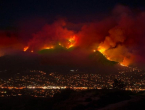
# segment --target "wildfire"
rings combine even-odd
[[[100,46],[98,47],[98,51],[102,53],[103,55],[104,53],[106,50],[106,49]]]
[[[69,42],[74,43],[76,38],[74,37],[76,36],[74,36],[70,38],[69,41]]]
[[[43,47],[39,47],[39,49],[49,49],[47,50],[51,49],[49,50],[57,48],[58,45],[62,47],[63,48],[69,49],[75,46],[76,42],[76,36],[71,36],[69,37],[62,42],[60,41],[59,40],[58,44],[54,45],[50,44],[44,44],[44,46]],[[34,52],[32,48],[27,46],[25,47],[24,47],[23,51],[28,51],[26,50],[31,49],[29,52],[33,53]],[[65,41],[67,42],[64,42]],[[54,42],[54,44],[55,44],[55,43]]]
[[[111,61],[110,57],[106,57],[107,59]]]
[[[70,42],[68,44],[70,45],[66,48],[70,48],[74,46],[76,42],[76,37],[74,36],[70,38],[69,39],[68,41]]]
[[[28,47],[24,47],[23,51],[25,52],[26,51],[30,48],[27,46]]]
[[[70,48],[74,46],[72,43],[70,46],[69,44],[69,48]]]
[[[102,53],[106,58],[107,59],[110,61],[115,61],[113,60],[109,57],[108,56],[105,52],[106,50],[104,47],[100,46],[98,47],[98,51]],[[126,66],[127,68],[128,64],[124,58],[123,62],[119,63],[121,66]],[[96,51],[94,50],[93,50],[94,52]]]
[[[126,68],[129,64],[129,62],[126,57],[125,59],[124,57],[123,62],[120,63],[121,66],[126,66]]]
[[[53,46],[48,46],[46,47],[42,48],[44,49],[53,49],[55,47]]]
[[[122,66],[126,66],[126,67],[128,66],[122,63],[119,64]]]

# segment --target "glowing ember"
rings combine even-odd
[[[32,53],[35,51],[31,50],[31,54]]]
[[[126,67],[128,66],[122,63],[119,64],[122,66],[126,66]]]
[[[53,49],[55,47],[53,46],[49,47],[44,47],[44,49]]]
[[[50,49],[50,47],[45,47],[45,49]]]
[[[94,52],[96,52],[95,48],[93,51]]]
[[[27,46],[26,48],[25,46],[23,50],[24,52],[28,50],[29,47]]]

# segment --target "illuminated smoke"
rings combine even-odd
[[[23,50],[24,52],[28,50],[29,47],[27,46],[26,47],[25,46]]]
[[[27,45],[29,46],[29,51],[33,50],[34,52],[37,51],[45,49],[51,50],[56,48],[58,46],[68,49],[74,47],[79,47],[87,54],[83,56],[85,56],[91,54],[91,52],[96,52],[97,50],[101,52],[108,60],[113,61],[119,62],[122,65],[127,66],[136,62],[143,61],[144,57],[143,58],[144,54],[142,51],[145,47],[143,42],[145,34],[144,29],[145,31],[145,12],[141,12],[135,13],[130,9],[127,6],[117,5],[112,12],[112,15],[105,18],[99,21],[87,23],[82,26],[81,30],[76,33],[73,31],[66,28],[66,22],[62,20],[55,21],[54,23],[45,25],[41,30],[37,32],[32,34],[32,39],[29,40]],[[140,59],[139,61],[137,60]]]
[[[17,38],[17,34],[15,32],[6,30],[4,31],[5,30],[0,30],[0,56],[3,56],[8,54],[12,54],[17,51],[21,50],[23,45],[22,46],[21,40]]]
[[[123,30],[116,28],[112,28],[114,29],[109,30],[109,34],[111,35],[107,36],[106,36],[105,40],[102,42],[100,44],[98,48],[98,52],[99,50],[108,60],[120,62],[121,65],[129,65],[123,62],[123,61],[125,58],[127,52],[125,47],[121,45],[118,45],[118,43],[122,44],[123,42],[124,44],[125,38]]]
[[[55,49],[55,47],[59,45],[60,46],[67,48],[70,48],[75,46],[76,42],[76,37],[74,32],[69,30],[65,27],[65,22],[61,20],[62,21],[57,21],[49,25],[48,24],[43,27],[39,32],[33,34],[32,36],[33,36],[31,40],[28,43],[29,48],[35,50],[33,51],[37,50],[36,51],[44,49]]]
[[[116,25],[115,25],[111,28],[108,30],[108,34],[100,44],[99,42],[98,51],[99,51],[109,60],[118,62],[123,66],[127,66],[133,63],[135,63],[140,57],[143,61],[144,58],[143,55],[145,54],[139,54],[145,47],[145,46],[143,43],[145,32],[144,33],[145,25],[144,26],[145,22],[143,19],[145,19],[145,12],[135,13],[134,13],[127,7],[119,5],[118,7],[117,5],[113,11],[115,18]]]
[[[9,50],[19,50],[32,53],[37,53],[38,51],[45,50],[49,51],[50,50],[54,50],[58,48],[59,47],[63,48],[65,50],[72,50],[69,48],[74,48],[69,55],[74,58],[74,63],[76,55],[78,59],[83,57],[82,62],[88,61],[88,59],[90,60],[88,56],[91,54],[93,54],[97,53],[97,50],[103,54],[108,60],[113,61],[119,62],[122,66],[127,66],[138,63],[143,64],[144,64],[145,60],[144,56],[145,54],[144,49],[145,51],[144,39],[145,41],[145,12],[141,11],[135,11],[131,9],[128,7],[120,5],[117,5],[109,16],[101,19],[102,20],[94,20],[93,22],[81,23],[83,24],[80,30],[76,32],[77,31],[70,30],[67,28],[67,24],[68,23],[63,20],[58,20],[50,24],[46,24],[42,26],[41,27],[40,29],[32,33],[31,32],[31,37],[28,39],[26,35],[27,42],[21,42],[21,36],[16,37],[16,35],[10,34],[10,36],[5,33],[1,32],[0,35],[0,55],[5,55],[5,53],[13,53]],[[97,63],[97,55],[95,60],[94,58],[94,62],[96,61]],[[23,36],[23,33],[19,34]],[[62,54],[65,56],[66,53]],[[29,30],[25,29],[26,30],[29,32]],[[77,27],[75,23],[75,27]],[[70,24],[73,25],[73,23]]]

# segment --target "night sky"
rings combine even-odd
[[[144,43],[145,37],[145,4],[138,0],[129,1],[125,0],[62,0],[48,0],[44,1],[24,0],[1,0],[0,3],[0,56],[1,56],[0,60],[2,65],[6,63],[3,62],[8,62],[7,58],[16,60],[18,58],[22,60],[24,58],[33,62],[33,60],[39,59],[38,62],[41,65],[72,65],[93,67],[98,66],[111,65],[117,63],[124,66],[138,66],[143,68],[145,63],[145,47]]]
[[[34,19],[41,18],[50,21],[55,19],[58,17],[64,17],[70,20],[71,21],[77,22],[86,21],[88,22],[94,18],[90,18],[93,17],[99,18],[98,15],[99,14],[105,14],[110,13],[115,6],[119,4],[123,5],[128,6],[131,8],[135,8],[137,10],[144,10],[144,8],[145,4],[140,0],[132,0],[131,2],[128,0],[109,0],[111,1],[103,0],[59,0],[49,0],[35,1],[34,3],[34,0],[13,0],[15,1],[9,0],[1,0],[0,3],[0,16],[1,14],[0,21],[0,26],[1,28],[12,27],[10,26],[14,27],[18,24],[15,23],[20,20],[24,20],[33,18]]]

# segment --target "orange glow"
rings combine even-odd
[[[53,46],[49,46],[47,47],[42,48],[44,49],[53,49],[55,47]]]
[[[106,49],[100,46],[98,47],[98,51],[102,53],[103,54],[106,50]]]
[[[119,64],[122,66],[126,66],[126,67],[128,66],[122,63]]]
[[[72,43],[70,46],[69,44],[69,48],[70,48],[74,46]]]
[[[68,42],[69,41],[68,45],[69,43],[69,46],[65,48],[69,48],[74,47],[74,46],[76,42],[76,37],[74,36],[70,38],[69,38]]]
[[[107,59],[111,61],[110,57],[106,57]]]
[[[74,41],[75,43],[75,36],[73,36],[73,37],[69,39],[69,42],[73,43]]]
[[[28,50],[29,47],[27,46],[26,48],[25,46],[23,50],[24,52]]]
[[[108,56],[106,52],[105,53],[106,49],[104,47],[100,46],[98,47],[98,51],[102,53],[106,58],[107,59],[110,61],[116,61],[111,58],[109,57]],[[118,63],[122,66],[126,66],[126,68],[129,64],[127,60],[125,59],[124,58],[123,62],[119,63],[121,62]],[[94,52],[95,52],[95,51],[94,50]]]
[[[45,47],[45,49],[50,49],[50,47]]]
[[[49,48],[53,49],[55,47],[52,46]]]
[[[76,36],[69,36],[69,37],[63,40],[62,42],[60,41],[56,44],[57,43],[53,43],[57,45],[48,44],[50,43],[44,44],[44,46],[38,48],[41,50],[44,49],[53,49],[57,48],[58,45],[64,48],[68,49],[74,47],[76,44],[76,39],[77,41]],[[31,49],[29,52],[33,53],[34,52],[31,47],[28,47],[28,46],[24,48],[23,51],[28,51],[26,50]]]
[[[119,64],[122,66],[126,66],[126,68],[129,64],[129,61],[125,58],[122,60],[124,61]]]
[[[74,46],[76,42],[76,37],[74,35],[72,38],[71,36],[68,40],[68,41],[67,45],[66,45],[61,42],[58,43],[59,46],[64,47],[68,49],[72,47],[74,47]],[[46,46],[48,47],[44,46],[43,49],[54,49],[55,48],[55,44],[54,46]]]
[[[94,52],[96,52],[95,48],[93,51]]]

